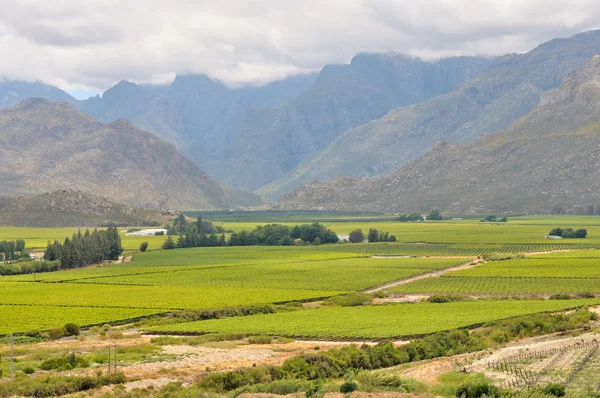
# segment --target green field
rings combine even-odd
[[[32,306],[6,305],[0,305],[0,335],[7,334],[11,332],[17,332],[39,330],[47,330],[61,327],[67,323],[72,322],[82,326],[88,325],[103,324],[110,322],[129,320],[158,313],[160,311],[128,308],[114,308],[60,307],[36,305]]]
[[[600,251],[571,251],[531,256],[521,259],[489,262],[478,265],[474,268],[449,273],[438,278],[428,278],[391,288],[390,292],[406,294],[424,294],[451,293],[473,295],[538,295],[564,293],[570,294],[587,293],[600,294],[600,268],[598,258],[591,257]]]
[[[600,299],[589,299],[585,300],[518,300],[459,302],[443,304],[433,304],[429,303],[384,305],[347,308],[325,308],[293,312],[193,322],[153,328],[152,331],[188,333],[242,333],[260,335],[276,335],[307,338],[361,339],[386,338],[397,338],[430,333],[469,326],[494,320],[540,312],[553,311],[600,303]]]
[[[375,228],[395,234],[400,242],[278,247],[225,247],[182,249],[166,251],[158,250],[166,237],[124,237],[126,228],[120,229],[124,247],[134,256],[132,262],[29,275],[0,277],[0,304],[7,312],[1,333],[60,327],[68,317],[82,324],[110,322],[150,314],[186,309],[202,309],[315,300],[363,290],[399,280],[470,262],[476,257],[498,253],[540,253],[563,249],[569,251],[531,255],[525,258],[481,264],[474,268],[447,273],[437,278],[429,278],[385,289],[393,295],[449,293],[502,296],[600,292],[600,249],[600,217],[516,217],[503,224],[482,223],[475,219],[420,223],[396,223],[374,217],[325,220],[324,225],[343,235],[356,228]],[[426,333],[435,329],[465,326],[491,319],[557,308],[569,303],[553,301],[493,301],[456,303],[457,309],[465,308],[465,314],[444,322],[434,310],[456,308],[422,305],[371,306],[356,308],[329,308],[275,314],[269,321],[267,333],[296,334],[281,331],[276,320],[283,319],[282,324],[298,325],[299,335],[329,337],[384,337]],[[47,240],[62,240],[76,229],[11,228],[1,227],[0,239],[26,239],[28,247],[45,247]],[[551,241],[542,238],[554,226],[588,228],[588,238]],[[354,324],[354,333],[339,326],[340,333],[325,330],[329,315],[335,320],[352,324],[350,318],[365,323],[364,328]],[[237,231],[254,229],[260,222],[225,221],[224,225]],[[406,312],[419,311],[423,310],[419,323],[390,322],[391,318],[405,319]],[[182,324],[177,327],[203,332],[205,325],[222,325],[211,320],[200,328],[194,324]],[[145,253],[134,253],[143,240],[149,240],[151,250]],[[250,322],[240,318],[228,320],[227,324]],[[288,225],[311,221],[286,219]],[[39,307],[39,313],[49,312],[47,317],[34,316]],[[396,258],[373,258],[373,256],[396,256]],[[15,322],[25,316],[28,322]],[[253,329],[248,333],[263,333]]]

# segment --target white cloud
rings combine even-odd
[[[15,79],[39,79],[69,90],[104,90],[122,79],[143,83],[167,83],[178,73],[204,73],[232,85],[261,83],[304,71],[317,70],[325,64],[347,62],[358,52],[394,51],[408,53],[430,59],[449,55],[498,54],[526,51],[549,39],[567,36],[600,26],[600,8],[595,0],[407,0],[207,0],[201,2],[190,0],[63,0],[59,2],[21,0],[17,2],[0,1],[0,75]]]

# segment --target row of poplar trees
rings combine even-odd
[[[48,243],[45,254],[45,260],[52,261],[59,260],[61,265],[61,269],[68,269],[82,267],[92,264],[100,263],[106,260],[117,260],[123,251],[121,240],[117,227],[110,227],[105,230],[94,230],[92,233],[88,228],[83,234],[80,230],[70,238],[66,238],[63,243],[56,241]]]

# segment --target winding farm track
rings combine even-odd
[[[372,293],[396,286],[411,283],[423,279],[433,277],[438,277],[447,273],[473,268],[482,260],[477,260],[477,257],[469,257],[469,261],[456,266],[438,270],[431,272],[399,280],[394,281],[372,288],[362,291],[365,293]],[[375,258],[391,258],[389,257],[380,257]],[[447,258],[453,258],[452,256]]]
[[[364,293],[374,293],[389,288],[414,282],[422,279],[441,276],[448,273],[473,268],[486,261],[480,259],[476,256],[471,257],[445,256],[425,256],[422,258],[461,258],[468,259],[468,262],[455,266],[427,273],[390,282],[368,289],[361,291]],[[549,254],[557,252],[574,251],[572,250],[552,250],[554,251],[538,252],[534,252],[522,253],[526,256],[530,256],[542,254]],[[377,255],[371,257],[378,259],[390,259],[397,258],[395,259],[410,258],[410,256],[383,256]]]

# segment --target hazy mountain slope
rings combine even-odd
[[[412,106],[396,109],[380,119],[345,132],[322,151],[306,159],[295,169],[279,180],[257,191],[273,199],[301,184],[316,179],[325,179],[338,175],[372,176],[386,173],[423,154],[437,138],[442,138],[452,143],[472,141],[484,134],[497,132],[507,127],[515,120],[531,111],[538,102],[543,92],[557,86],[567,74],[580,68],[600,51],[600,31],[592,31],[566,39],[557,39],[544,44],[525,54],[509,55],[501,58],[485,72],[465,84],[450,94],[442,95]]]
[[[77,100],[67,93],[55,87],[39,82],[13,81],[5,81],[0,78],[0,107],[9,107],[15,104],[22,99],[34,97],[44,98],[52,101],[56,101],[73,103]]]
[[[7,226],[38,227],[72,227],[85,226],[90,227],[107,225],[111,223],[129,226],[162,225],[165,221],[156,211],[137,209],[112,202],[104,198],[76,191],[62,190],[30,197],[12,197],[0,196],[0,225]]]
[[[355,177],[339,177],[323,182],[311,182],[282,197],[278,207],[304,209],[311,208],[401,211],[423,211],[435,208],[459,212],[522,212],[535,213],[567,211],[581,213],[589,206],[598,206],[600,202],[600,182],[597,177],[600,173],[600,56],[595,56],[583,70],[569,75],[560,87],[544,94],[538,106],[530,113],[502,132],[486,136],[474,143],[451,146],[439,140],[430,153],[409,163],[386,177],[367,179]]]
[[[175,147],[149,133],[137,129],[129,121],[121,120],[105,125],[86,115],[69,104],[51,102],[40,99],[27,99],[10,108],[0,110],[0,163],[3,175],[2,191],[4,195],[32,195],[64,189],[72,189],[108,198],[113,201],[143,208],[199,209],[230,208],[234,205],[221,185],[177,152]]]
[[[458,85],[479,74],[489,66],[491,59],[463,57],[444,59],[433,64],[400,54],[360,54],[353,58],[350,65],[334,65],[324,68],[315,84],[295,100],[279,109],[251,111],[241,125],[239,135],[223,157],[228,160],[228,168],[214,171],[214,175],[225,183],[248,189],[255,189],[276,179],[295,167],[307,156],[325,147],[342,132],[380,117],[395,107],[413,104],[450,91]]]
[[[108,90],[102,95],[77,103],[78,108],[104,122],[109,122],[120,119],[130,119],[137,127],[148,131],[174,144],[181,152],[204,168],[222,170],[223,159],[219,156],[239,131],[239,126],[248,111],[253,108],[277,107],[291,100],[307,89],[316,80],[316,74],[294,76],[259,87],[248,87],[232,89],[203,75],[178,75],[171,85],[157,87],[143,86],[123,81]]]

